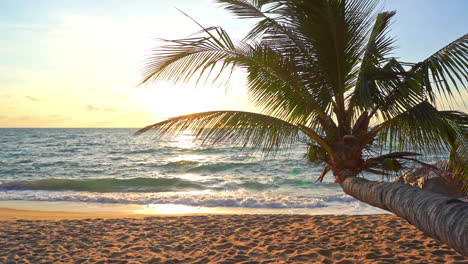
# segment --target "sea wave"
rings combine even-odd
[[[230,170],[238,168],[246,169],[258,166],[258,163],[253,162],[251,163],[228,162],[220,162],[218,163],[206,164],[195,167],[188,170],[187,172],[197,173],[202,172],[209,172],[213,173]]]
[[[208,178],[204,181],[194,181],[178,178],[138,178],[126,179],[105,178],[101,179],[86,179],[82,180],[70,179],[47,179],[20,181],[14,181],[0,182],[0,191],[27,190],[62,191],[79,191],[104,193],[109,192],[164,192],[179,191],[202,190],[233,190],[244,189],[260,191],[270,189],[277,189],[279,186],[273,183],[265,183],[254,181],[245,181],[231,182]]]
[[[85,180],[65,179],[46,179],[23,181],[19,181],[7,182],[0,184],[0,191],[21,190],[37,190],[60,191],[76,191],[99,192],[103,193],[106,192],[167,192],[181,190],[200,190],[205,188],[202,183],[176,178],[139,178],[125,179],[103,178],[101,179],[89,179]]]
[[[178,160],[180,161],[169,162],[162,165],[159,165],[159,167],[168,168],[181,168],[194,167],[199,165],[199,162],[195,161],[187,160]]]
[[[102,203],[135,204],[176,204],[201,207],[228,207],[261,208],[306,208],[310,209],[315,208],[343,206],[349,208],[356,208],[362,205],[362,203],[353,198],[346,195],[338,195],[319,198],[315,197],[298,197],[290,195],[278,194],[273,194],[269,195],[244,192],[218,192],[174,193],[96,193],[74,192],[65,192],[55,191],[51,192],[41,191],[24,191],[4,191],[0,192],[0,200],[20,200],[43,201],[93,202]]]

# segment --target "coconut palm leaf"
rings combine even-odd
[[[448,151],[448,145],[446,145],[453,131],[447,122],[443,112],[439,112],[433,105],[426,101],[419,104],[398,115],[391,118],[382,123],[369,133],[374,133],[379,132],[380,144],[387,142],[391,152],[393,149],[402,150],[427,151],[429,152],[442,153]]]
[[[247,79],[250,97],[258,106],[262,107],[265,113],[271,115],[281,118],[290,122],[299,122],[305,124],[316,124],[317,117],[332,122],[325,110],[332,103],[330,94],[321,92],[320,87],[314,87],[305,83],[300,75],[301,68],[297,66],[291,58],[282,56],[268,47],[256,46],[249,54],[248,59],[238,64],[246,65],[248,74]],[[297,102],[304,102],[298,105]]]
[[[375,128],[371,133],[379,131],[380,143],[384,144],[388,142],[390,145],[390,152],[392,148],[400,149],[410,149],[422,152],[438,153],[443,156],[446,153],[450,153],[450,164],[461,180],[468,180],[468,117],[465,113],[454,111],[437,111],[429,102],[424,102],[405,112],[384,122]]]
[[[423,84],[431,102],[435,102],[438,93],[443,94],[448,101],[454,96],[454,90],[458,92],[463,89],[466,89],[466,84],[468,80],[468,33],[458,39],[452,42],[435,53],[425,60],[413,66],[411,70],[413,72],[422,72],[424,77],[423,80]]]
[[[370,29],[372,17],[372,13],[375,7],[375,1],[356,1],[352,2],[338,1],[290,1],[285,4],[284,12],[288,14],[288,23],[301,35],[301,39],[308,43],[316,61],[312,71],[323,77],[323,89],[327,89],[332,92],[334,99],[333,111],[336,115],[342,135],[347,133],[347,128],[344,124],[345,120],[345,99],[344,95],[352,86],[355,81],[357,75],[360,59],[364,51],[365,45],[366,34]]]
[[[223,29],[219,28],[210,28],[205,30],[208,36],[190,38],[175,40],[164,40],[168,44],[155,50],[154,53],[147,57],[145,65],[143,69],[143,78],[142,83],[158,81],[159,80],[167,80],[175,83],[180,82],[185,82],[193,78],[195,74],[202,76],[206,72],[209,77],[216,66],[220,66],[219,72],[226,70],[228,65],[222,63],[224,61],[237,56],[234,46],[231,39]]]
[[[216,0],[216,2],[220,3],[224,8],[230,11],[237,16],[241,18],[248,19],[262,18],[262,19],[267,17],[266,13],[261,9],[266,5],[281,2],[277,0]]]
[[[417,64],[411,69],[406,71],[403,65],[394,59],[392,59],[381,69],[377,69],[370,73],[371,81],[364,85],[357,86],[350,103],[356,101],[363,102],[365,108],[374,106],[371,115],[378,114],[385,120],[404,112],[408,109],[428,100],[435,104],[436,93],[442,94],[450,102],[449,97],[453,97],[452,88],[455,88],[458,92],[461,87],[466,89],[467,71],[466,72],[467,60],[466,54],[467,38],[465,35],[421,63]]]
[[[388,54],[394,49],[394,39],[387,36],[387,32],[389,27],[391,18],[395,15],[395,12],[383,12],[376,17],[374,25],[370,34],[362,61],[360,66],[360,70],[358,78],[356,82],[356,87],[353,92],[350,101],[350,109],[354,109],[354,106],[361,109],[367,109],[379,104],[383,100],[381,95],[387,93],[388,87],[385,85],[380,85],[375,81],[385,79],[396,80],[399,72],[405,71],[396,60],[387,58]],[[386,63],[384,67],[380,66]]]
[[[144,72],[144,77],[142,83],[153,82],[159,80],[167,80],[175,82],[185,82],[197,76],[199,80],[204,73],[206,78],[214,75],[215,81],[226,71],[231,72],[229,66],[235,67],[246,68],[248,73],[249,93],[253,102],[264,109],[266,114],[276,116],[291,122],[296,122],[300,121],[307,124],[318,124],[317,118],[328,121],[331,126],[332,121],[325,111],[326,106],[331,104],[332,99],[328,91],[323,89],[319,86],[305,85],[300,75],[302,70],[294,64],[291,58],[279,54],[266,45],[260,44],[240,44],[236,46],[225,31],[219,28],[212,28],[204,30],[209,36],[169,41],[170,44],[160,48],[153,54],[148,57]]]
[[[388,62],[379,73],[385,72],[389,74],[376,77],[375,86],[380,86],[380,89],[375,89],[372,93],[372,97],[367,95],[367,99],[371,98],[370,102],[377,102],[374,107],[373,113],[380,113],[385,120],[404,112],[408,109],[427,100],[434,104],[438,94],[444,95],[449,103],[453,97],[453,89],[459,91],[466,88],[466,81],[468,80],[467,65],[468,37],[465,35],[447,46],[424,61],[415,65],[409,70],[405,71],[404,66],[399,62],[393,59]]]
[[[394,59],[391,59],[382,69],[380,76],[376,78],[375,85],[380,88],[375,90],[373,100],[374,104],[371,108],[371,116],[376,115],[384,120],[389,119],[402,113],[410,109],[423,102],[427,101],[427,94],[421,85],[422,75],[420,74],[413,74],[405,72],[403,65]]]
[[[458,176],[459,180],[465,181],[465,192],[468,193],[468,115],[464,113],[458,112],[453,112],[451,111],[446,113],[449,115],[449,119],[448,123],[453,129],[455,133],[454,137],[451,141],[451,149],[449,159],[449,165]]]
[[[197,137],[205,142],[214,143],[222,141],[227,141],[235,143],[239,143],[246,147],[264,151],[266,155],[273,154],[281,148],[287,148],[306,135],[317,137],[320,142],[321,138],[312,131],[301,132],[303,129],[295,125],[277,118],[256,113],[237,111],[212,111],[182,116],[169,119],[146,127],[138,131],[137,134],[143,133],[149,130],[154,130],[159,137],[169,134],[174,134],[179,132],[188,130],[193,132]]]
[[[306,55],[311,53],[310,48],[310,44],[302,38],[287,19],[284,1],[273,0],[269,1],[241,0],[216,0],[220,3],[229,11],[241,18],[257,18],[262,19],[256,23],[244,39],[244,41],[255,41],[260,38],[263,43],[268,43],[269,46],[274,46],[276,51],[280,50],[284,51],[288,50],[301,51],[304,60],[309,58]]]
[[[336,90],[330,95],[339,100],[340,109],[344,110],[344,100],[340,91],[346,89],[341,81],[348,81],[356,71],[353,66],[357,65],[359,57],[362,52],[365,34],[369,29],[369,13],[372,13],[375,7],[375,1],[356,1],[349,4],[337,1],[217,1],[224,3],[227,9],[244,18],[263,18],[248,35],[248,39],[253,39],[260,35],[263,43],[267,43],[274,50],[294,58],[296,65],[305,65],[304,69],[301,73],[302,77],[313,76],[315,80],[322,79],[315,83],[319,83],[323,90]],[[270,7],[265,11],[260,10],[265,4]],[[340,55],[340,61],[336,61],[336,55]]]
[[[252,40],[261,34],[261,44],[268,47],[272,51],[282,58],[280,59],[283,63],[278,63],[278,59],[268,61],[269,66],[280,65],[287,61],[294,62],[289,64],[290,68],[294,71],[277,71],[289,78],[296,76],[300,77],[310,93],[321,99],[312,103],[316,104],[320,104],[322,109],[331,109],[334,103],[332,100],[335,95],[331,92],[330,85],[324,73],[319,66],[317,56],[312,45],[297,27],[303,22],[291,20],[289,15],[286,21],[283,14],[289,14],[295,10],[296,12],[301,9],[297,5],[303,4],[302,0],[294,3],[286,1],[217,1],[225,4],[226,8],[242,18],[262,18],[247,36],[245,40]],[[268,105],[270,110],[265,113],[274,115],[278,114],[271,110],[279,108],[277,103],[268,102],[263,105]],[[263,5],[274,3],[265,13],[261,10]],[[325,115],[321,115],[322,119],[330,121],[332,120]],[[315,28],[321,28],[316,23]],[[274,14],[273,18],[267,15]]]

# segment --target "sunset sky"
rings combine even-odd
[[[92,0],[69,1],[57,0],[0,0],[0,91],[0,127],[141,127],[177,115],[212,110],[235,110],[256,111],[248,104],[243,73],[237,71],[228,89],[206,85],[195,88],[193,84],[177,85],[158,83],[147,86],[138,86],[142,61],[150,48],[158,45],[156,38],[182,38],[200,29],[175,8],[186,12],[205,26],[219,25],[226,29],[234,39],[240,39],[248,30],[251,22],[235,18],[210,0],[141,0],[137,1],[111,0],[96,1]],[[391,34],[398,36],[396,55],[404,61],[416,62],[424,59],[445,45],[466,33],[468,5],[466,0],[384,0],[384,10],[398,10]],[[459,102],[468,99],[468,94],[464,93]],[[464,106],[458,106],[459,110],[468,111]]]

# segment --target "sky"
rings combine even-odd
[[[205,26],[222,26],[235,39],[241,39],[253,22],[237,19],[211,0],[103,0],[99,1],[91,0],[70,1],[56,0],[0,0],[0,101],[0,127],[142,127],[177,115],[214,110],[230,110],[259,111],[249,103],[246,93],[245,74],[238,70],[231,79],[228,89],[214,85],[174,84],[161,82],[139,87],[144,57],[151,49],[161,44],[157,38],[171,39],[184,38],[200,29],[176,9],[182,10]],[[411,62],[421,61],[452,41],[467,33],[468,21],[464,16],[468,10],[468,0],[382,0],[384,10],[397,10],[391,34],[397,37],[398,48],[394,55],[404,61]],[[468,92],[457,98],[460,103],[457,110],[468,111],[461,103],[468,98]]]

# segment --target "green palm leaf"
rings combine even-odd
[[[154,130],[158,137],[168,134],[174,134],[183,131],[192,131],[199,138],[205,142],[216,143],[222,141],[226,141],[243,144],[244,147],[250,147],[254,149],[262,149],[267,155],[272,154],[281,148],[286,148],[297,142],[303,135],[299,127],[295,125],[273,117],[255,113],[236,111],[212,111],[182,116],[169,119],[146,127],[136,132],[138,135],[149,130]]]
[[[218,80],[225,72],[232,73],[232,67],[246,68],[248,72],[249,93],[252,99],[258,106],[263,107],[266,114],[273,115],[291,122],[297,122],[317,124],[317,116],[331,123],[331,119],[323,109],[331,103],[332,98],[328,91],[304,82],[300,75],[302,69],[294,64],[291,58],[283,56],[264,44],[240,44],[236,46],[226,32],[218,27],[203,30],[209,36],[169,41],[171,43],[160,48],[153,54],[148,57],[144,72],[143,83],[161,80],[167,80],[175,82],[185,82],[195,77],[199,80],[205,74],[206,79],[214,75],[214,81]]]
[[[468,116],[460,112],[452,111],[439,111],[429,102],[425,101],[398,115],[385,121],[373,129],[370,133],[379,133],[380,144],[388,143],[391,151],[394,149],[399,150],[411,150],[415,151],[436,153],[443,154],[449,152],[454,141],[459,136],[454,128],[459,126],[463,127],[468,120]]]
[[[423,83],[431,101],[434,102],[437,97],[437,93],[444,95],[447,99],[453,97],[453,89],[459,92],[462,88],[466,89],[466,84],[468,80],[468,34],[466,34],[449,44],[422,62],[415,65],[411,70],[412,72],[422,71],[424,76]]]
[[[265,18],[266,16],[265,12],[261,10],[265,5],[281,2],[277,0],[216,0],[217,2],[222,4],[223,7],[239,17],[246,19]]]
[[[451,149],[449,159],[449,164],[452,168],[454,172],[458,175],[460,180],[465,181],[465,192],[468,193],[468,115],[464,113],[451,111],[444,112],[447,117],[449,125],[452,127],[455,133],[452,138],[450,142]]]
[[[400,66],[396,60],[392,59],[389,60],[387,56],[393,49],[394,40],[386,35],[391,19],[395,14],[395,12],[383,12],[376,17],[374,25],[369,37],[365,52],[361,62],[359,75],[356,83],[356,87],[352,94],[352,97],[350,102],[352,105],[362,109],[373,107],[382,102],[382,92],[385,93],[386,87],[376,83],[377,80],[381,80],[384,78],[396,79],[397,73],[405,70]],[[382,69],[381,65],[385,63],[386,63]]]
[[[399,150],[406,150],[443,155],[450,152],[449,161],[450,166],[461,181],[468,181],[468,115],[462,112],[454,111],[439,111],[427,101],[421,103],[410,109],[390,119],[375,127],[370,133],[379,133],[379,144],[389,144],[390,152],[394,149]],[[403,159],[413,161],[419,164],[419,160],[400,157]],[[468,192],[468,188],[464,190]]]

